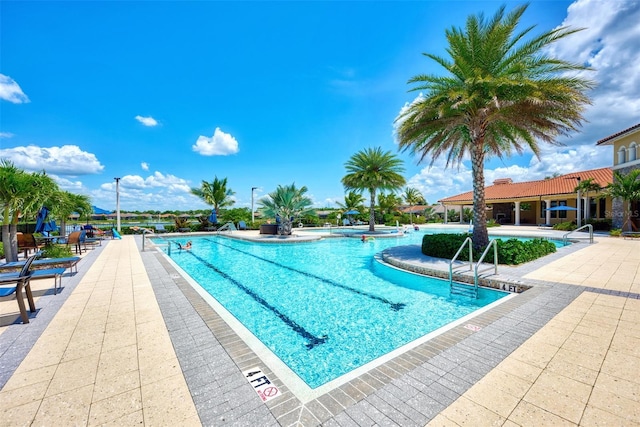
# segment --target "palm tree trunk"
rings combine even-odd
[[[375,209],[374,211],[375,205],[375,189],[370,189],[370,203],[369,224],[369,231],[374,233],[375,229]]]
[[[486,211],[484,173],[484,154],[482,142],[476,142],[473,146],[471,152],[472,171],[473,181],[473,197],[474,207],[473,216],[474,220],[473,235],[472,239],[474,248],[478,249],[486,247],[489,243],[487,226],[486,221]]]

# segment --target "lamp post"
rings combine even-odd
[[[254,190],[258,189],[256,188],[258,187],[252,187],[251,190],[251,204],[252,222],[252,227],[255,220],[254,209]]]
[[[117,226],[116,228],[119,234],[121,231],[120,208],[120,206],[119,183],[120,177],[115,177],[117,178],[114,178],[116,182],[116,212]]]

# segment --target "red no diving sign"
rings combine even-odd
[[[253,387],[256,392],[264,402],[273,399],[281,394],[279,390],[258,367],[243,371],[244,376]]]

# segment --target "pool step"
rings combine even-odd
[[[477,289],[474,285],[460,283],[456,282],[451,282],[450,287],[450,293],[453,294],[466,296],[472,298],[477,298]]]

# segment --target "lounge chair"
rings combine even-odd
[[[77,274],[77,265],[82,258],[75,256],[77,257],[53,258],[39,259],[32,262],[31,269],[35,271],[42,269],[48,269],[56,267],[62,267],[70,269],[73,274],[74,267]],[[15,262],[0,264],[0,272],[4,271],[9,272],[16,272],[22,269],[26,262],[27,261],[19,261]]]
[[[155,227],[155,232],[158,233],[166,233],[167,231],[164,226],[163,224],[156,224]]]
[[[97,245],[101,245],[101,240],[103,239],[95,238],[91,238],[87,237],[87,234],[85,230],[80,231],[79,243],[85,246],[84,247],[85,251],[87,250],[87,245],[89,245],[93,247]]]
[[[75,246],[75,251],[76,253],[81,255],[82,253],[82,249],[80,239],[81,231],[74,231],[67,236],[67,240],[66,243],[67,247]]]
[[[29,323],[29,317],[27,313],[22,292],[23,288],[25,290],[29,304],[30,312],[35,313],[36,309],[30,286],[31,275],[29,270],[31,265],[35,259],[37,255],[31,255],[26,261],[20,273],[8,273],[0,274],[0,297],[6,297],[15,293],[18,302],[21,318],[23,323]],[[14,283],[15,283],[15,286],[5,286]]]
[[[17,233],[18,247],[18,251],[24,250],[24,255],[27,259],[28,254],[32,249],[37,251],[45,245],[43,244],[39,244],[36,240],[33,234],[29,234]]]
[[[242,220],[238,222],[238,230],[247,230],[247,226],[245,222],[245,221]]]

